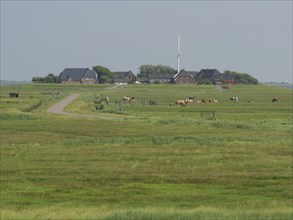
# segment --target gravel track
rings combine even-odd
[[[47,109],[47,112],[60,115],[74,116],[79,117],[95,118],[106,119],[113,118],[111,117],[104,116],[86,115],[78,114],[66,112],[65,113],[64,108],[68,105],[74,100],[81,95],[79,94],[71,94],[61,101]]]

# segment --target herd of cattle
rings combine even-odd
[[[215,99],[196,99],[195,96],[191,96],[193,97],[188,97],[188,98],[175,101],[176,102],[168,105],[172,106],[176,106],[174,105],[181,106],[185,106],[189,104],[196,103],[208,103],[206,102],[212,103],[216,103],[219,101]],[[135,97],[131,97],[125,96],[121,99],[125,102],[127,102],[131,104],[135,104],[136,103],[136,99]],[[100,101],[104,101],[108,104],[110,99],[109,98],[108,96],[103,98],[101,94]],[[236,103],[240,100],[239,99],[238,97],[232,97],[228,99],[232,101],[235,103]],[[272,100],[272,102],[279,102],[280,100],[280,98],[278,97],[274,97]],[[251,103],[252,101],[252,99],[251,99],[247,102]]]
[[[202,99],[197,99],[193,96],[194,97],[189,97],[186,99],[178,100],[174,102],[176,103],[172,104],[168,104],[171,106],[177,105],[178,106],[185,106],[192,103],[207,103],[205,102],[215,103],[219,101],[215,99],[208,99],[210,100]],[[240,100],[239,99],[238,97],[232,97],[228,99],[232,101],[235,103],[236,103]],[[272,100],[272,102],[279,102],[280,100],[280,98],[278,97],[274,97]],[[252,101],[252,99],[251,99],[247,102],[251,103]]]
[[[195,103],[199,103],[214,102],[218,102],[218,100],[214,99],[208,99],[210,100],[202,99],[196,99],[194,95],[193,97],[189,97],[186,99],[178,100],[174,102],[176,103],[170,104],[168,105],[172,106],[177,105],[177,106],[181,105],[179,106],[185,106],[189,104]]]

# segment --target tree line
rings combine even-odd
[[[57,83],[58,81],[58,76],[53,74],[54,73],[50,73],[47,76],[43,77],[34,77],[32,78],[32,82],[37,83]]]
[[[247,73],[236,72],[236,71],[225,70],[224,73],[229,74],[230,74],[235,77],[235,78],[239,83],[244,84],[257,84],[259,83],[257,79]]]

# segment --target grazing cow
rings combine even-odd
[[[130,97],[126,96],[124,96],[123,99],[125,101],[130,101],[132,99]]]
[[[272,102],[279,102],[280,100],[280,98],[278,97],[274,97],[272,100]]]
[[[136,104],[136,100],[135,97],[131,97],[129,101],[132,105],[135,104]]]
[[[203,102],[200,100],[195,101],[198,103],[199,103]]]
[[[207,101],[205,99],[201,99],[201,102],[206,103]]]
[[[191,100],[195,101],[195,96],[191,97],[188,97],[189,100]]]
[[[235,101],[233,102],[237,103],[239,99],[237,98],[239,97],[231,97],[230,100]]]
[[[209,99],[211,100],[208,100],[208,102],[218,102],[218,100],[213,99]]]
[[[186,104],[185,100],[178,100],[174,103],[177,105],[186,106]]]
[[[135,97],[131,97],[131,98],[127,96],[124,96],[123,99],[123,101],[127,101],[132,104],[135,104],[136,102]]]
[[[195,101],[191,99],[185,99],[185,103],[187,104],[192,103]]]

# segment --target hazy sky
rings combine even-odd
[[[292,1],[172,1],[142,1],[138,2],[130,1],[41,1],[1,1],[1,80],[30,80],[34,76],[45,76],[51,72],[57,75],[67,67],[91,67],[95,65],[102,65],[113,71],[122,71],[131,70],[137,74],[140,64],[158,64],[169,65],[177,70],[177,35],[181,34],[181,68],[198,71],[202,68],[216,68],[221,71],[232,70],[249,73],[261,81],[292,82]]]

